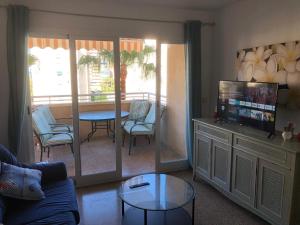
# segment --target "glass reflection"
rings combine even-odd
[[[194,197],[194,192],[193,188],[190,184],[183,180],[179,178],[168,175],[162,174],[147,174],[145,175],[137,176],[123,183],[120,188],[119,192],[119,196],[128,204],[138,208],[152,210],[168,210],[180,207],[190,202]],[[150,184],[145,186],[134,188],[130,188],[131,185],[139,184],[146,182]]]

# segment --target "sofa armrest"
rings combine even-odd
[[[46,184],[51,183],[58,181],[67,179],[67,173],[65,165],[63,162],[48,163],[44,162],[38,162],[40,163],[35,163],[30,165],[29,167],[33,169],[37,169],[41,171],[42,173],[42,184]]]

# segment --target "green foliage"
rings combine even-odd
[[[126,50],[122,50],[120,53],[120,61],[121,65],[124,64],[128,66],[129,66],[135,63],[137,58],[138,58],[138,54],[137,51],[134,50],[129,52]]]
[[[107,96],[105,95],[101,95],[97,96],[91,96],[91,101],[94,102],[98,102],[107,101]]]
[[[139,65],[142,69],[145,80],[146,79],[150,78],[155,72],[155,68],[156,70],[154,63],[149,63],[149,61],[151,54],[155,53],[155,48],[146,45],[143,50],[139,53],[138,57],[138,61]]]
[[[105,61],[109,63],[109,67],[112,67],[114,63],[114,56],[113,51],[110,51],[106,49],[102,49],[98,54],[99,57],[101,62],[104,61]]]
[[[104,93],[109,93],[114,92],[114,78],[110,77],[106,77],[108,78],[104,78],[101,84],[101,92]]]
[[[144,76],[145,79],[147,79],[151,77],[155,72],[156,68],[154,64],[155,63],[143,63],[142,65],[142,69]]]
[[[101,95],[101,93],[105,94],[106,93],[114,93],[114,79],[111,77],[106,77],[108,78],[104,78],[99,86],[99,90],[98,91],[94,91],[91,93],[96,94],[100,94],[97,96],[91,96],[91,101],[96,102],[107,101],[107,96],[105,95]],[[102,91],[99,91],[100,90]]]
[[[121,65],[126,64],[124,65],[130,66],[134,64],[134,63],[138,63],[139,65],[142,69],[143,77],[146,79],[150,78],[155,72],[155,64],[153,63],[149,63],[150,58],[152,54],[156,52],[155,48],[146,45],[142,51],[138,52],[134,50],[131,51],[123,50],[120,53],[120,63]],[[104,60],[108,62],[110,66],[111,67],[114,63],[114,56],[113,51],[110,51],[106,49],[104,49],[99,52],[98,62]]]
[[[35,55],[29,54],[28,57],[28,66],[30,67],[36,64],[39,60]]]
[[[99,58],[95,56],[88,55],[84,55],[82,56],[81,56],[78,62],[78,66],[87,65],[87,66],[92,65],[96,65],[98,64],[99,66]]]

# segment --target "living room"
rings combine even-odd
[[[0,101],[2,106],[0,112],[0,143],[15,154],[20,163],[11,158],[9,152],[1,153],[1,161],[20,167],[36,162],[25,169],[41,171],[39,184],[45,196],[40,200],[25,200],[6,202],[8,197],[3,197],[2,218],[4,224],[144,224],[238,224],[247,225],[264,224],[289,225],[300,224],[298,193],[299,183],[297,179],[300,147],[297,135],[300,131],[299,106],[300,74],[299,58],[300,52],[298,23],[300,3],[295,0],[282,1],[276,0],[193,0],[185,2],[177,1],[142,1],[129,0],[123,1],[69,1],[5,0],[0,2]],[[18,47],[13,47],[8,39],[22,30],[13,30],[11,21],[18,23],[18,15],[8,14],[9,4],[24,6],[27,13],[28,25],[27,35],[34,38],[67,40],[68,44],[61,48],[69,51],[67,66],[71,71],[68,97],[72,102],[64,112],[59,105],[47,104],[54,117],[72,117],[73,154],[68,145],[51,146],[50,154],[40,149],[41,145],[38,141],[34,142],[31,120],[31,114],[26,114],[30,122],[23,125],[22,151],[14,150],[11,140],[17,140],[12,131],[18,129],[12,126],[12,102],[19,100],[12,97],[21,85],[18,79],[11,78],[13,59],[20,57]],[[146,138],[133,134],[122,127],[122,111],[131,112],[132,94],[122,91],[120,66],[121,51],[129,49],[118,41],[133,39],[143,42],[142,49],[152,40],[156,41],[154,59],[155,68],[154,81],[154,121],[155,133],[143,133]],[[114,75],[113,102],[90,102],[83,104],[78,100],[79,90],[77,75],[80,71],[78,64],[77,40],[88,40],[85,48],[109,41],[113,44],[114,63],[111,69]],[[222,111],[221,101],[222,81],[229,81],[230,89],[248,91],[245,87],[234,87],[241,83],[249,85],[279,83],[272,88],[277,89],[274,119],[270,119],[270,126],[233,118]],[[89,123],[80,121],[82,110],[113,110],[114,114],[111,134],[96,130],[96,135],[85,141],[90,128]],[[64,187],[55,189],[58,196],[64,189],[71,193],[60,200],[67,210],[60,209],[53,205],[47,210],[41,210],[56,181]],[[170,160],[163,159],[162,148],[178,145],[183,154]],[[175,61],[164,64],[164,49],[177,49]],[[136,65],[129,68],[127,77],[128,91],[134,75],[131,71],[141,71],[136,60]],[[110,161],[96,154],[107,145]],[[53,46],[47,41],[35,44],[42,50]],[[107,162],[113,162],[113,168],[103,172],[100,167]],[[175,76],[164,84],[164,70]],[[90,174],[84,174],[84,168],[93,164]],[[103,99],[101,95],[96,94],[88,99]],[[125,144],[122,148],[122,133],[125,132]],[[30,112],[34,113],[33,106],[26,103]],[[167,97],[166,104],[161,98],[165,92]],[[150,116],[151,104],[144,117]],[[40,60],[35,69],[43,68]],[[12,204],[20,204],[15,212]],[[262,67],[268,71],[264,74],[260,73]],[[284,60],[279,57],[281,53],[286,55]],[[270,94],[274,90],[267,85],[268,90]],[[162,118],[159,112],[165,108]],[[17,114],[21,109],[14,106]],[[110,49],[99,47],[98,51]],[[22,49],[30,50],[27,44]],[[152,136],[148,145],[148,135]],[[238,168],[245,169],[240,174]],[[39,219],[31,219],[40,214]],[[38,210],[35,216],[32,210]],[[43,157],[40,164],[40,153]]]

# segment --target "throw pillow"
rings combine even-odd
[[[38,170],[19,167],[1,162],[0,175],[0,194],[8,197],[27,200],[40,200],[46,197],[41,188],[41,180],[42,172]]]
[[[19,164],[16,158],[6,147],[1,144],[0,145],[0,160],[1,162],[5,162],[12,165],[19,166],[20,166],[20,162]]]

